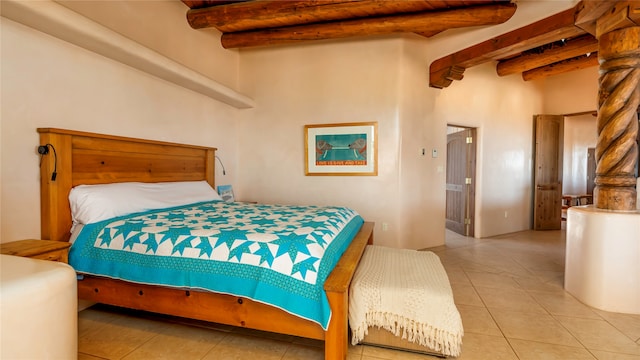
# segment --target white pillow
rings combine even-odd
[[[146,183],[134,182],[91,185],[79,185],[71,189],[69,198],[73,224],[88,224],[116,217],[138,212],[177,206],[212,200],[222,200],[216,191],[205,181],[189,181],[183,182]]]

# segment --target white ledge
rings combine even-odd
[[[30,1],[2,0],[2,16],[91,51],[183,87],[197,92],[237,108],[242,109],[254,107],[254,101],[250,98],[211,79],[163,55],[85,17],[77,13],[51,1]]]

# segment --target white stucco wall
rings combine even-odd
[[[40,237],[39,168],[39,157],[35,150],[38,145],[37,127],[54,127],[218,147],[221,158],[226,160],[227,176],[217,172],[219,182],[236,175],[236,167],[237,109],[80,48],[4,18],[0,18],[0,27],[2,54],[1,83],[2,96],[1,119],[1,207],[2,225],[1,242]]]
[[[598,72],[599,68],[596,66],[568,73],[561,74],[543,79],[535,82],[542,84],[544,91],[544,114],[570,114],[597,110],[598,100]]]
[[[451,123],[479,128],[476,236],[487,236],[528,229],[531,215],[532,116],[542,111],[542,94],[539,85],[524,82],[517,76],[498,79],[492,63],[467,70],[464,80],[444,90],[429,89],[427,85],[428,72],[424,62],[430,49],[428,41],[410,36],[405,38],[332,42],[303,46],[248,50],[241,53],[241,90],[257,101],[257,108],[243,112],[239,187],[249,200],[272,202],[342,203],[356,208],[368,220],[376,222],[376,242],[388,246],[419,248],[444,244],[444,228],[446,144],[446,124]],[[378,177],[312,177],[304,175],[303,130],[305,124],[365,121],[379,121],[380,168]],[[431,158],[431,149],[439,150],[440,157]],[[427,149],[427,156],[419,155],[422,148]]]
[[[476,127],[478,131],[476,177],[476,237],[484,237],[527,229],[530,228],[533,154],[533,115],[541,111],[543,102],[540,88],[534,84],[523,82],[518,75],[500,78],[495,75],[495,64],[487,64],[465,70],[465,79],[445,89],[437,98],[434,118],[447,123],[470,127]]]
[[[63,4],[151,48],[255,99],[256,107],[241,111],[2,18],[2,55],[1,190],[2,242],[39,236],[39,200],[37,127],[57,127],[218,147],[228,175],[217,172],[218,184],[233,184],[237,199],[269,202],[347,205],[358,209],[366,220],[376,221],[376,243],[395,247],[422,248],[444,244],[446,123],[478,127],[476,237],[487,236],[528,229],[530,216],[532,115],[556,108],[545,103],[554,98],[543,95],[552,81],[524,83],[517,75],[499,79],[491,63],[466,70],[464,79],[443,90],[428,88],[428,66],[434,59],[495,35],[488,27],[457,31],[448,31],[428,40],[415,35],[317,42],[301,45],[231,51],[221,48],[216,30],[191,30],[184,19],[184,3],[161,2],[150,7],[151,2],[67,2]],[[379,175],[374,177],[348,176],[304,176],[303,125],[307,124],[355,122],[376,120],[379,124]],[[572,5],[571,1],[545,2],[523,1],[513,20],[494,28],[506,30],[518,27],[517,22],[531,22]],[[138,12],[144,13],[145,21],[133,21]],[[440,153],[435,159],[429,155],[434,148]],[[529,17],[519,11],[530,7]]]
[[[240,149],[240,172],[237,185],[244,198],[262,202],[346,205],[355,208],[367,220],[376,222],[376,239],[391,244],[399,239],[400,204],[398,200],[399,175],[396,167],[399,161],[400,117],[398,102],[400,81],[399,77],[402,43],[396,39],[328,42],[291,47],[278,47],[241,51],[241,91],[256,100],[256,108],[242,111]],[[308,124],[365,122],[378,121],[378,176],[304,176],[304,126]],[[388,232],[380,231],[383,222],[388,224]]]
[[[189,9],[183,2],[170,0],[121,1],[109,0],[105,1],[83,0],[54,0],[59,4],[119,33],[222,84],[232,88],[237,87],[238,75],[238,51],[224,49],[220,44],[221,33],[213,28],[195,30],[190,27],[186,19],[186,14]]]

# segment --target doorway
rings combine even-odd
[[[476,129],[472,128],[453,125],[447,125],[446,179],[446,228],[464,236],[474,236],[475,213],[476,155]]]

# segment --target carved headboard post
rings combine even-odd
[[[206,180],[213,188],[215,184],[215,148],[125,137],[51,128],[39,128],[40,140],[39,145],[48,147],[49,152],[43,156],[41,167],[41,239],[69,241],[72,222],[68,197],[72,187],[82,184],[101,184],[123,182],[146,182],[195,181]],[[57,174],[55,180],[51,178],[55,168]]]
[[[215,189],[215,158],[216,154],[215,153],[217,149],[215,148],[209,148],[211,149],[207,149],[206,162],[205,174],[206,178],[205,179],[211,186],[211,187]]]
[[[49,153],[43,156],[41,164],[40,192],[41,200],[41,238],[49,240],[68,241],[70,236],[69,232],[72,223],[68,199],[68,195],[72,186],[72,157],[72,135],[55,133],[50,128],[39,128],[40,140],[39,145],[52,145],[53,149],[49,148]],[[55,180],[51,180],[54,169],[57,173]]]

